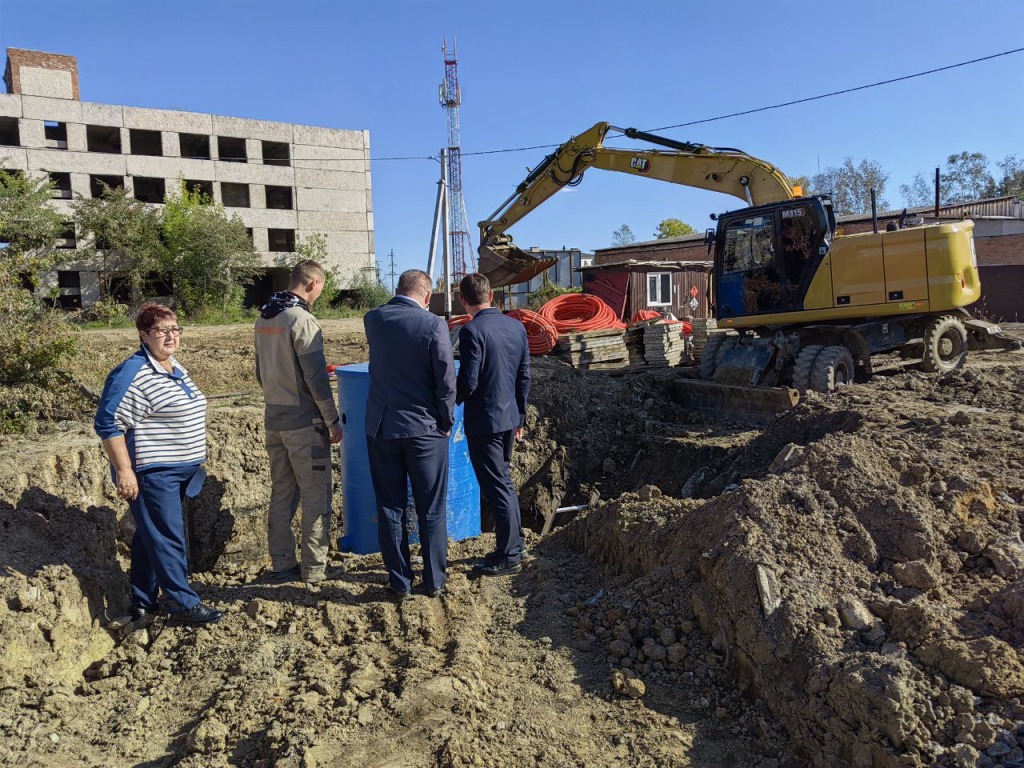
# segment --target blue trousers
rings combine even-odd
[[[510,475],[510,465],[514,443],[514,429],[502,432],[467,437],[469,456],[483,495],[493,514],[496,539],[496,549],[487,559],[502,560],[510,564],[516,564],[521,561],[525,540],[525,533],[522,527],[518,493]]]
[[[411,484],[417,515],[422,556],[424,561],[423,582],[427,590],[438,590],[446,579],[447,549],[446,503],[449,461],[449,439],[440,433],[421,436],[388,440],[367,435],[368,456],[378,515],[378,536],[382,556],[392,588],[400,592],[411,591],[413,573],[410,561],[407,524],[408,485]]]
[[[185,535],[182,505],[189,482],[201,468],[195,465],[181,467],[159,468],[138,472],[139,495],[129,503],[136,527],[131,548],[130,580],[133,606],[145,608],[156,607],[161,588],[166,598],[177,603],[169,606],[171,611],[188,610],[200,602],[199,595],[189,586]]]

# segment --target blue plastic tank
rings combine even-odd
[[[341,449],[341,462],[343,505],[343,534],[339,542],[342,551],[362,554],[379,553],[376,501],[370,474],[365,432],[365,412],[370,380],[367,362],[336,367],[339,407],[344,433]],[[458,405],[455,411],[455,420],[449,440],[449,473],[447,497],[447,529],[449,538],[460,540],[481,535],[480,490],[470,461],[463,420],[463,405]],[[410,544],[419,543],[417,519],[410,486],[407,505]]]

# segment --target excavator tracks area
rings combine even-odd
[[[1024,352],[971,352],[964,367],[942,375],[900,368],[825,395],[812,392],[759,427],[707,416],[678,402],[682,369],[580,370],[555,357],[535,358],[527,434],[513,458],[532,555],[518,575],[482,581],[469,578],[470,566],[494,545],[489,534],[449,546],[449,585],[442,598],[390,599],[379,557],[333,554],[333,577],[320,585],[266,584],[266,507],[270,485],[249,326],[191,329],[179,357],[210,399],[208,485],[187,509],[193,578],[204,600],[227,613],[221,624],[199,631],[163,623],[126,624],[131,515],[116,495],[87,413],[40,425],[39,434],[0,439],[0,766],[210,766],[412,768],[468,766],[823,767],[1024,766]],[[75,376],[93,389],[136,345],[134,330],[85,331]],[[324,322],[328,362],[343,364],[367,359],[360,319]],[[335,492],[335,527],[345,499]]]

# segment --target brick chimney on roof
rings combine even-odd
[[[79,100],[79,88],[77,59],[73,56],[12,48],[8,48],[6,66],[3,77],[7,93]]]

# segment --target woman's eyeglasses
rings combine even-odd
[[[182,333],[184,329],[179,326],[174,327],[155,327],[148,329],[152,332],[167,337],[179,337]]]

